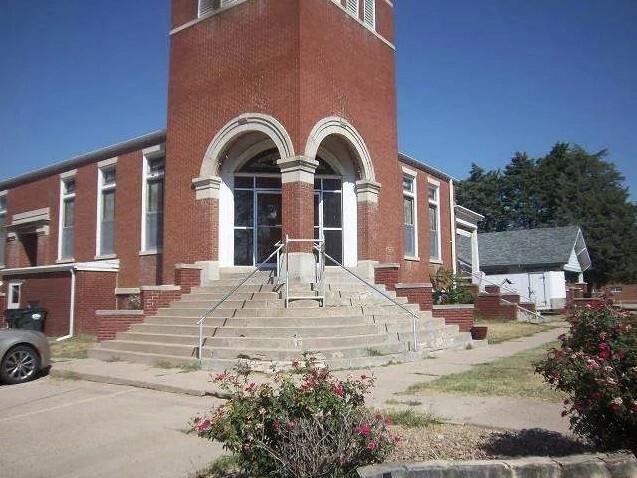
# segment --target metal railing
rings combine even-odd
[[[286,234],[283,252],[285,260],[285,307],[289,309],[289,300],[300,300],[304,299],[319,300],[322,307],[325,301],[324,269],[325,265],[324,257],[325,243],[324,238],[316,239],[291,239]],[[318,251],[318,258],[314,268],[314,281],[317,285],[317,289],[318,295],[308,295],[290,296],[289,287],[289,243],[312,243],[314,250]]]
[[[526,299],[530,303],[535,303],[528,297],[523,295],[519,292],[514,289],[509,288],[501,284],[496,283],[485,278],[484,274],[480,272],[476,273],[472,272],[471,277],[477,278],[481,281],[480,286],[482,290],[482,282],[486,283],[490,285],[498,286],[501,290],[503,290],[507,293],[520,296],[522,298]],[[545,321],[545,318],[540,312],[528,310],[516,303],[500,298],[504,303],[515,305],[517,309],[524,313],[536,316],[538,320]]]
[[[275,244],[275,250],[228,293],[211,307],[202,314],[196,324],[199,326],[199,340],[197,350],[197,357],[201,362],[203,359],[203,348],[204,342],[203,335],[204,321],[225,301],[230,297],[276,255],[279,259],[281,250],[285,245],[280,241]],[[277,275],[279,270],[279,269],[278,258],[277,260]]]
[[[412,347],[414,352],[418,350],[418,326],[420,318],[417,314],[410,310],[391,296],[378,288],[373,284],[369,282],[361,276],[346,267],[324,251],[323,252],[324,258],[328,259],[336,265],[343,269],[360,281],[384,297],[410,315],[412,319]],[[325,259],[323,259],[323,264],[325,264]]]

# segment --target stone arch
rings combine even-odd
[[[368,149],[362,137],[354,127],[346,120],[339,117],[333,116],[322,119],[318,122],[311,131],[306,144],[304,156],[314,159],[322,143],[328,136],[335,135],[344,138],[352,147],[356,154],[359,163],[361,174],[360,180],[375,181],[375,174],[370,154]]]
[[[219,168],[221,156],[232,141],[243,134],[251,132],[261,132],[271,139],[278,150],[282,158],[286,158],[294,155],[294,149],[291,138],[281,123],[272,116],[256,113],[247,113],[238,116],[228,122],[219,130],[210,143],[207,149],[203,159],[200,171],[200,178],[206,178],[219,176]]]

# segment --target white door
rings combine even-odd
[[[536,305],[537,308],[544,308],[548,306],[547,296],[546,291],[546,279],[544,273],[529,273],[529,295],[531,299]]]

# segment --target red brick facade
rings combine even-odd
[[[353,234],[343,240],[344,248],[357,244],[357,259],[392,265],[376,268],[376,280],[394,291],[396,283],[428,283],[431,270],[443,266],[452,269],[454,233],[451,180],[446,175],[398,154],[397,139],[393,5],[383,0],[375,0],[375,29],[364,25],[362,7],[358,19],[352,18],[338,2],[323,0],[248,0],[197,19],[197,0],[172,0],[167,129],[92,153],[13,180],[0,181],[0,192],[6,191],[7,215],[6,272],[4,280],[20,276],[18,269],[51,266],[58,264],[61,180],[72,174],[76,183],[73,264],[118,259],[117,270],[93,275],[78,271],[75,310],[77,332],[98,333],[95,310],[127,307],[132,293],[115,295],[115,289],[139,289],[144,312],[149,315],[202,282],[200,269],[174,268],[177,264],[214,263],[218,266],[232,254],[221,250],[225,237],[233,234],[220,225],[232,212],[223,200],[232,188],[232,178],[239,167],[261,150],[277,148],[282,162],[295,158],[307,167],[320,156],[333,157],[331,165],[351,188],[346,220]],[[294,178],[283,170],[281,232],[295,238],[314,238],[314,178],[310,167]],[[52,311],[46,332],[52,335],[66,335],[69,321],[70,271],[42,274],[31,271],[22,297],[47,302]],[[165,154],[162,250],[147,252],[143,246],[145,164],[149,154]],[[116,168],[114,257],[96,257],[100,168],[105,160]],[[402,175],[403,167],[416,172],[417,258],[405,259]],[[432,261],[429,256],[428,184],[439,186],[440,259]],[[431,293],[403,287],[399,292],[430,310]],[[290,250],[309,251],[310,244],[296,244]]]

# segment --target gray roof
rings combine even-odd
[[[0,190],[8,189],[27,182],[36,180],[54,174],[81,167],[85,165],[132,151],[163,143],[166,139],[166,130],[160,130],[87,153],[29,172],[13,178],[0,180]]]
[[[590,260],[579,227],[575,226],[521,230],[479,234],[478,238],[480,266],[482,270],[495,267],[518,266],[563,266],[567,264],[577,244],[580,244],[575,251],[583,270],[590,268]]]

